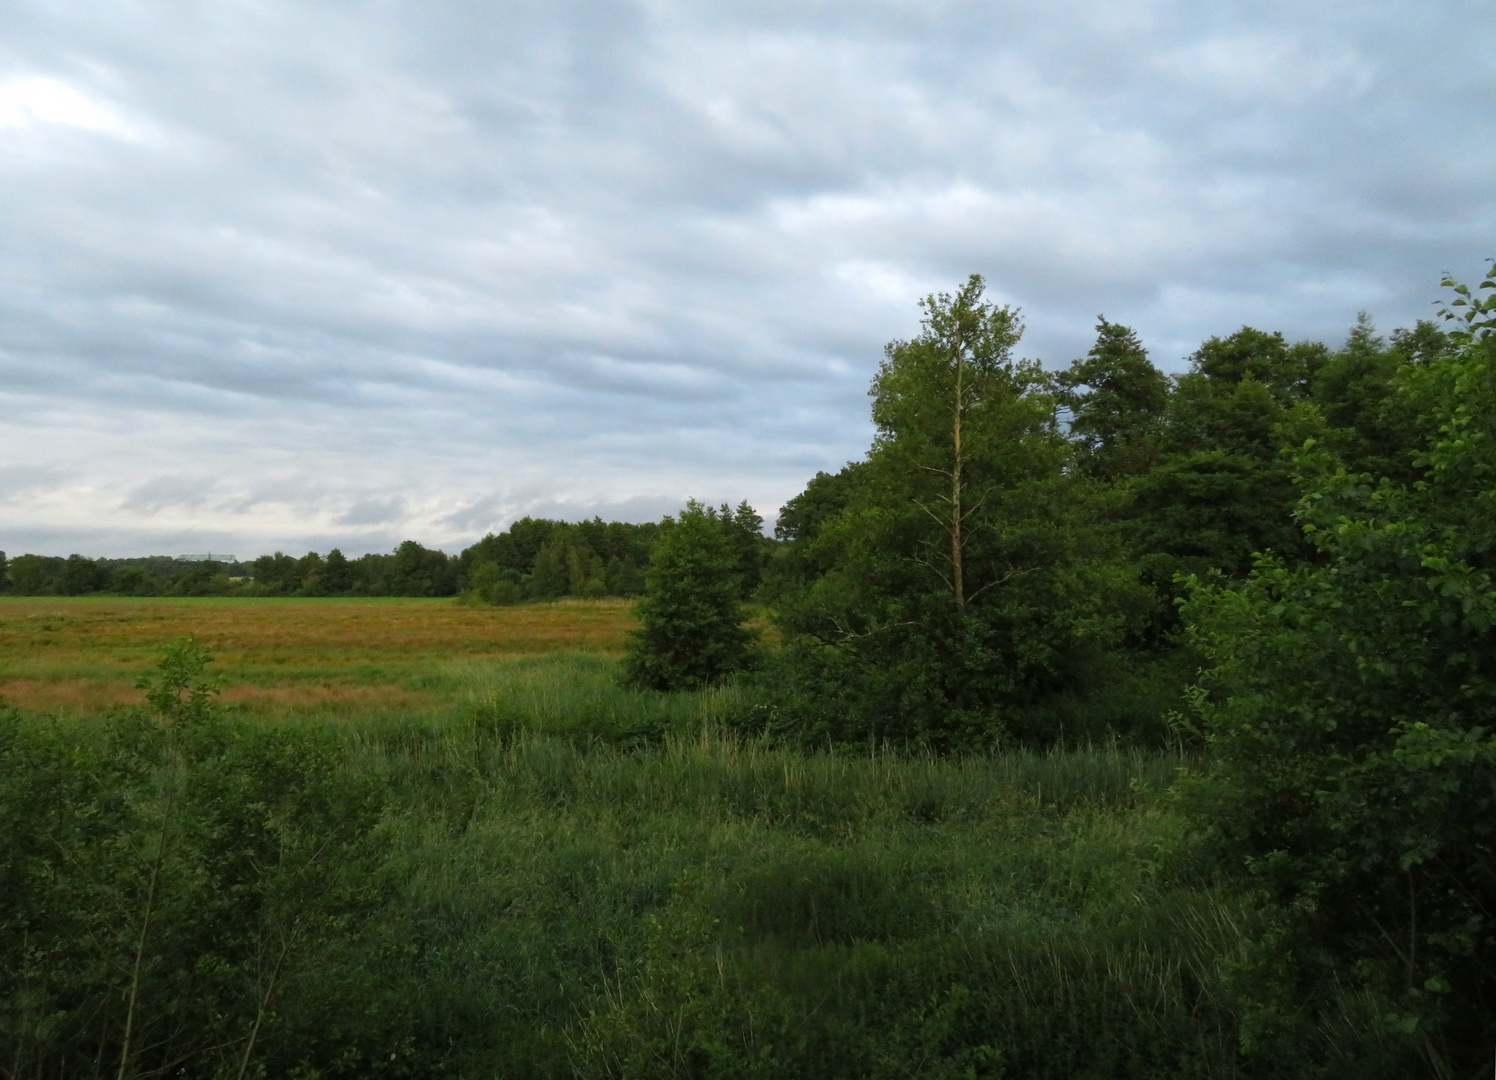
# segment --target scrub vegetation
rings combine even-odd
[[[811,481],[766,539],[753,508],[693,504],[650,530],[643,561],[613,563],[596,545],[612,526],[516,527],[448,560],[447,599],[0,599],[0,826],[0,1076],[1024,1077],[1461,1078],[1488,1075],[1496,1038],[1496,689],[1496,566],[1496,267],[1475,290],[1456,283],[1444,319],[1381,340],[1364,318],[1339,352],[1248,329],[1202,344],[1185,376],[1159,374],[1130,329],[1101,319],[1093,351],[1057,376],[1017,357],[1018,313],[983,300],[982,280],[925,300],[921,335],[891,344],[872,390],[876,440],[865,459]],[[328,578],[304,575],[289,592],[329,591]],[[246,591],[275,591],[258,563]]]

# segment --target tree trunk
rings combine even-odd
[[[962,343],[958,337],[956,344],[956,378],[953,425],[954,458],[952,467],[951,522],[950,526],[952,577],[951,582],[953,597],[958,614],[964,614],[965,601],[962,560],[963,539],[962,532],[962,455],[961,429],[964,387],[964,351]]]

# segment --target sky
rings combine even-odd
[[[1385,331],[1432,315],[1444,272],[1475,280],[1496,250],[1496,9],[1492,0],[1284,3],[1076,2],[533,0],[9,0],[0,10],[0,551],[100,555],[388,550],[405,537],[454,551],[524,515],[652,521],[692,498],[751,502],[767,519],[813,475],[863,455],[871,437],[866,390],[888,341],[918,334],[920,297],[983,274],[991,300],[1020,307],[1027,329],[1018,352],[1060,368],[1088,350],[1098,315],[1136,327],[1159,367],[1180,372],[1201,340],[1247,325],[1337,345],[1362,309]]]

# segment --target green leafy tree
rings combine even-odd
[[[225,571],[224,564],[214,561],[206,561],[192,564],[189,569],[180,574],[173,580],[170,591],[173,595],[184,596],[200,596],[223,595],[231,590],[232,585]]]
[[[605,569],[602,561],[588,547],[574,544],[568,546],[566,554],[568,589],[571,595],[594,598],[603,595],[606,591]]]
[[[65,563],[59,558],[27,554],[22,554],[9,562],[8,575],[12,592],[21,595],[46,595],[59,593],[59,582]]]
[[[1059,402],[1070,411],[1069,436],[1083,448],[1083,463],[1092,474],[1113,479],[1146,471],[1158,458],[1158,441],[1170,393],[1169,379],[1148,360],[1147,353],[1133,330],[1099,317],[1096,342],[1085,358],[1074,361],[1069,369],[1058,376]]]
[[[1370,316],[1362,311],[1343,348],[1330,357],[1315,375],[1311,388],[1312,399],[1318,404],[1328,426],[1324,438],[1351,471],[1364,471],[1405,480],[1415,479],[1406,450],[1412,431],[1383,432],[1388,404],[1399,358],[1376,332]]]
[[[800,735],[837,741],[893,740],[948,745],[987,744],[1024,724],[1021,713],[1077,679],[1119,628],[1114,596],[1126,575],[1102,557],[1107,544],[1088,524],[1096,485],[1066,469],[1072,450],[1057,430],[1049,381],[1037,364],[1011,357],[1022,327],[1014,310],[983,301],[983,280],[975,275],[955,294],[926,297],[922,332],[915,340],[891,342],[871,390],[877,435],[866,462],[842,481],[820,480],[816,499],[846,503],[816,521],[813,537],[793,542],[811,575],[779,598],[779,619],[789,645],[781,686]]]
[[[1279,400],[1288,401],[1305,396],[1315,373],[1328,356],[1323,345],[1308,342],[1289,345],[1280,332],[1264,332],[1246,326],[1225,338],[1211,337],[1191,357],[1192,371],[1217,386],[1237,385],[1249,381],[1268,388]]]
[[[483,560],[470,566],[462,596],[465,603],[502,605],[517,603],[521,598],[521,591],[517,582],[518,575],[501,567],[493,561]]]
[[[322,571],[322,582],[326,592],[332,595],[340,595],[349,592],[353,585],[353,574],[349,561],[338,548],[333,548],[327,555]]]
[[[474,577],[485,563],[496,567],[503,584],[499,588],[500,602],[510,603],[520,599],[548,599],[563,596],[637,595],[644,589],[644,573],[658,527],[656,523],[603,522],[599,517],[589,521],[567,522],[526,517],[515,522],[501,534],[490,534],[463,551],[455,562],[464,593],[477,600],[492,590],[474,586]]]
[[[865,462],[851,462],[834,475],[819,471],[809,482],[803,491],[788,501],[781,509],[775,525],[775,535],[778,540],[789,542],[814,539],[826,522],[847,508],[851,501],[861,474],[865,471]]]
[[[734,509],[724,502],[717,513],[727,533],[732,546],[738,557],[741,598],[745,600],[754,594],[762,582],[764,569],[773,545],[763,534],[763,519],[745,499]]]
[[[1346,470],[1325,447],[1309,442],[1298,461],[1305,489],[1298,516],[1318,552],[1313,562],[1293,564],[1265,557],[1240,585],[1199,583],[1185,610],[1196,645],[1213,663],[1196,703],[1214,762],[1188,796],[1219,866],[1256,890],[1270,918],[1257,972],[1258,1038],[1309,1036],[1317,1014],[1347,981],[1377,996],[1389,1027],[1404,1036],[1426,1075],[1456,1077],[1488,1070],[1496,1038],[1496,740],[1496,544],[1496,292],[1495,265],[1478,306],[1467,288],[1451,339],[1458,349],[1400,369],[1394,386],[1419,416],[1415,484]]]
[[[1043,385],[1037,365],[1011,362],[1011,351],[1023,331],[1016,311],[981,301],[985,283],[975,274],[955,296],[926,297],[924,334],[912,341],[891,343],[872,387],[874,421],[879,429],[872,454],[876,469],[903,489],[911,503],[934,523],[943,540],[925,544],[924,566],[944,583],[957,613],[964,611],[970,599],[996,582],[977,580],[966,567],[973,517],[1002,490],[1004,466],[1016,466],[1021,475],[1059,462],[1058,445],[1049,433],[1053,403],[1032,391]]]
[[[299,593],[306,596],[323,596],[329,592],[325,579],[325,561],[319,553],[311,550],[297,562],[297,577],[300,582]]]
[[[792,596],[832,569],[834,564],[815,542],[825,524],[847,509],[851,502],[866,466],[866,462],[851,462],[834,475],[819,471],[807,484],[806,489],[781,506],[774,530],[777,543],[765,566],[763,596],[772,604]]]
[[[256,584],[271,593],[280,595],[293,593],[301,587],[301,561],[278,551],[271,555],[258,556],[253,563],[253,578]]]
[[[1141,577],[1154,590],[1154,618],[1147,635],[1154,642],[1168,641],[1179,628],[1174,602],[1179,596],[1175,575],[1219,571],[1238,578],[1249,572],[1255,552],[1272,551],[1294,562],[1311,554],[1291,516],[1299,494],[1284,452],[1310,437],[1325,440],[1328,428],[1318,406],[1307,397],[1316,373],[1326,366],[1328,351],[1314,343],[1287,344],[1282,335],[1245,327],[1226,338],[1210,337],[1191,357],[1191,371],[1175,378],[1157,437],[1155,463],[1128,483],[1124,533]]]
[[[144,596],[157,594],[161,588],[161,581],[142,565],[126,564],[117,569],[112,577],[111,591],[128,596]]]
[[[136,681],[136,688],[143,691],[147,704],[160,723],[168,727],[184,727],[205,723],[214,716],[214,700],[221,691],[222,680],[205,676],[206,666],[213,660],[211,647],[190,637],[169,645],[154,669]]]
[[[636,602],[641,627],[631,635],[624,663],[625,680],[634,685],[661,690],[697,689],[751,665],[754,634],[744,625],[739,599],[741,592],[741,564],[727,523],[712,509],[692,499],[676,518],[666,518],[650,560],[644,595]]]
[[[107,584],[107,570],[94,561],[77,554],[69,555],[63,566],[58,582],[58,591],[63,595],[84,595],[99,591]]]
[[[429,597],[453,595],[456,591],[456,572],[445,552],[426,548],[414,540],[407,540],[400,544],[384,569],[384,577],[379,588],[388,595]]]
[[[564,534],[557,534],[543,543],[537,553],[528,578],[526,592],[531,597],[539,599],[553,599],[566,595],[570,590],[571,576],[567,558],[570,545],[566,541]]]

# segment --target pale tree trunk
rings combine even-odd
[[[950,499],[951,509],[950,532],[952,573],[951,586],[957,612],[964,615],[965,599],[962,558],[964,542],[962,531],[962,468],[963,458],[961,432],[964,386],[964,351],[962,343],[958,337],[956,344],[956,381],[953,417],[953,436],[954,454],[951,476],[952,487]]]

